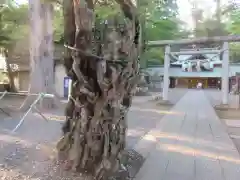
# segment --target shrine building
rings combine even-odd
[[[202,82],[204,89],[211,88],[221,88],[222,66],[222,62],[221,57],[217,54],[212,53],[208,54],[199,53],[195,53],[192,55],[185,55],[184,51],[189,51],[189,49],[181,49],[179,55],[173,57],[170,64],[169,73],[169,84],[170,88],[178,87],[185,88],[196,88],[197,82]],[[154,79],[163,77],[164,71],[164,66],[157,67],[148,67],[146,70],[150,77]],[[236,84],[235,79],[236,73],[240,72],[240,64],[233,64],[229,63],[229,85]],[[208,50],[209,52],[212,48],[204,48],[200,51]]]

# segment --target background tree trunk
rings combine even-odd
[[[6,66],[8,78],[9,79],[10,91],[12,92],[16,92],[16,89],[14,81],[14,77],[9,61],[9,57],[8,52],[5,48],[4,53]]]
[[[65,35],[66,50],[65,55],[65,65],[67,73],[72,79],[73,82],[71,95],[66,112],[66,122],[63,128],[64,135],[59,142],[57,146],[60,156],[68,161],[68,167],[76,171],[89,173],[97,179],[102,179],[119,168],[121,156],[125,146],[127,124],[126,119],[126,113],[131,104],[132,92],[136,85],[138,79],[139,69],[138,55],[139,23],[137,17],[135,16],[136,12],[135,8],[130,1],[125,1],[115,0],[119,3],[128,22],[124,27],[124,30],[117,27],[118,23],[115,17],[109,21],[105,21],[104,27],[105,31],[104,37],[97,47],[92,47],[95,43],[91,43],[97,39],[93,39],[93,32],[94,12],[92,0],[85,1],[75,0],[64,1]],[[93,50],[97,48],[97,53],[93,55]]]
[[[46,93],[51,94],[55,94],[54,79],[54,59],[53,32],[53,5],[50,3],[45,2],[47,3],[42,4],[42,9],[43,17],[42,15],[43,23],[42,27],[43,29],[43,37],[42,44],[43,42],[41,58],[42,56],[42,73],[44,78],[43,81],[43,92]],[[48,108],[52,108],[54,105],[54,99],[52,98],[44,98],[42,102],[43,107]]]
[[[36,1],[29,0],[29,10],[31,34],[30,35],[30,47],[31,45],[30,52],[31,67],[30,82],[30,93],[43,93],[54,94],[54,87],[53,58],[53,49],[52,32],[53,34],[52,25],[52,20],[53,8],[51,4],[47,2],[43,3],[43,1],[39,0],[34,0]],[[46,109],[52,107],[54,102],[53,99],[46,99],[43,101],[43,105]],[[33,99],[34,98],[30,98],[28,103],[26,103],[26,107],[27,106],[32,103]]]
[[[215,0],[216,4],[216,19],[218,24],[219,22],[219,26],[220,26],[222,17],[221,18],[222,14],[221,5],[221,0]]]

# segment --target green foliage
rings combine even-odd
[[[13,47],[16,42],[17,41],[22,38],[25,38],[27,34],[27,29],[28,25],[26,25],[28,21],[28,7],[25,5],[20,5],[16,4],[14,0],[2,0],[0,3],[0,48],[5,50],[4,51],[4,55],[8,56],[7,53]],[[8,62],[8,57],[6,57],[6,62],[8,73],[8,77],[10,85],[12,91],[16,90],[14,83],[14,79],[12,73],[9,61]]]
[[[162,65],[164,61],[164,50],[160,48],[150,48],[146,49],[141,58],[141,67],[144,68],[148,67],[149,64],[160,65]]]
[[[142,28],[142,41],[145,42],[150,40],[173,39],[184,37],[186,37],[188,34],[180,28],[180,24],[184,24],[177,19],[178,9],[177,5],[176,0],[162,1],[155,1],[137,0],[138,8],[137,8],[140,21]],[[121,20],[121,12],[120,8],[118,4],[116,4],[115,0],[109,0],[107,1],[99,1],[95,6],[95,12],[98,16],[98,20],[103,20],[108,19],[115,16],[119,14]],[[63,8],[59,7],[54,9],[54,38],[55,42],[59,42],[62,43],[63,37],[63,22],[62,9]],[[164,55],[163,50],[159,49],[148,49],[142,54],[141,59],[141,66],[145,66],[148,60],[153,61],[159,64],[163,64]],[[50,0],[52,3],[56,0]],[[58,6],[55,2],[54,6]]]
[[[179,28],[178,23],[176,19],[172,19],[168,18],[170,19],[157,19],[149,20],[146,24],[146,32],[147,40],[151,41],[154,40],[171,39],[177,38],[178,37],[178,33],[180,29]]]
[[[229,19],[230,19],[229,23],[227,27],[228,32],[233,35],[240,34],[240,7],[233,9],[229,14]],[[240,62],[240,43],[238,42],[234,43],[231,43],[230,46],[230,60],[234,62]]]
[[[63,20],[64,19],[62,13],[62,7],[56,4],[54,5],[53,18],[53,30],[54,28],[53,36],[54,36],[53,38],[56,43],[63,43],[63,39],[64,27],[63,29],[64,25]]]
[[[231,11],[229,15],[230,22],[228,27],[228,31],[232,34],[240,34],[240,17],[239,19],[240,15],[240,7],[238,8],[237,8]]]
[[[217,9],[214,16],[212,17],[198,19],[197,27],[195,27],[195,36],[199,37],[208,36],[218,36],[225,35],[229,34],[234,35],[240,34],[240,7],[233,3],[230,3],[226,5],[222,6],[218,5],[219,1],[216,1],[216,5]],[[240,47],[240,43],[230,43],[230,60],[233,62],[240,62],[240,50],[239,52]],[[226,22],[222,20],[227,19]]]
[[[95,12],[98,16],[98,18],[103,20],[108,19],[111,17],[118,15],[116,14],[121,14],[122,12],[119,5],[113,0],[111,0],[106,3],[108,4],[103,3],[105,4],[96,4],[95,11]]]
[[[143,0],[138,0],[142,3],[139,3],[139,14],[141,14],[141,17],[144,22],[144,26],[143,31],[144,37],[143,37],[145,41],[161,40],[172,39],[182,38],[187,35],[184,30],[181,29],[180,24],[184,24],[177,18],[178,10],[176,0],[162,1],[153,1],[143,2]],[[164,50],[159,48],[158,49],[152,48],[153,49],[148,49],[142,54],[141,59],[141,67],[143,68],[150,64],[163,64],[164,60]]]
[[[239,63],[240,61],[240,43],[231,43],[230,46],[230,61],[231,61],[235,63]]]
[[[11,47],[16,41],[25,36],[27,32],[28,14],[28,9],[27,5],[22,5],[18,6],[12,1],[9,0],[5,3],[1,4],[0,11],[0,46],[1,46],[7,49]]]
[[[218,20],[212,19],[205,19],[201,24],[200,22],[197,30],[196,28],[196,35],[197,37],[210,36],[208,37],[215,36],[219,36],[226,35],[228,33],[225,28],[226,25],[224,23],[218,22],[216,21]]]

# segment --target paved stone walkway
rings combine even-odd
[[[214,111],[203,91],[189,90],[173,108],[170,114],[164,116],[154,129],[149,132],[135,147],[136,150],[142,154],[146,159],[146,160],[136,177],[136,180],[239,180],[240,176],[240,159],[239,154],[231,139],[229,137],[224,126],[221,123]]]

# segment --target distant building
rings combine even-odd
[[[198,82],[202,82],[204,88],[221,88],[221,83],[222,61],[217,54],[203,54],[199,53],[194,55],[179,55],[176,60],[172,61],[170,64],[169,72],[170,82],[170,87],[178,87],[191,88],[195,88]],[[147,68],[147,72],[153,77],[159,77],[159,79],[162,79],[164,72],[164,66],[160,66],[156,67]],[[230,82],[234,85],[234,78],[236,73],[240,72],[240,64],[230,64],[229,74]]]
[[[14,78],[14,82],[16,87],[18,91],[28,91],[29,87],[30,79],[30,64],[29,43],[29,39],[27,38],[23,38],[16,43],[14,48],[9,53],[9,59],[10,65],[12,68]],[[59,45],[55,44],[54,49],[54,75],[55,89],[58,95],[62,97],[63,97],[64,93],[64,77],[66,77],[65,69],[63,63],[63,53],[64,49],[63,45]],[[5,59],[0,52],[0,72],[7,74]],[[2,91],[2,88],[0,88],[0,91]]]

